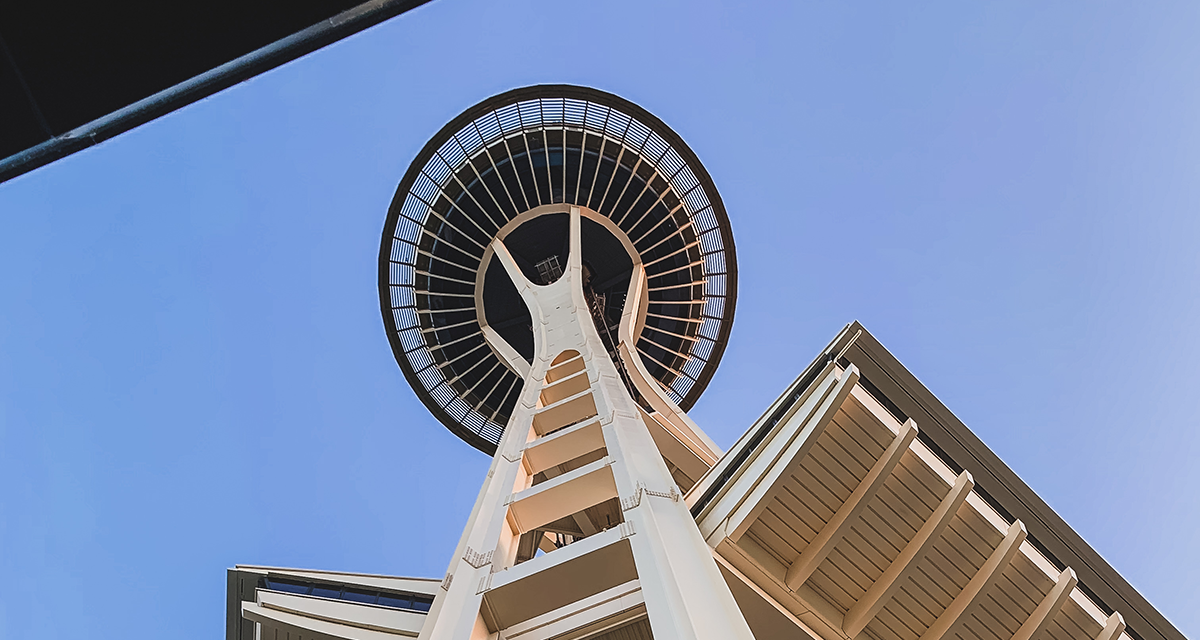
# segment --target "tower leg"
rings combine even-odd
[[[442,587],[420,636],[421,640],[480,640],[509,637],[539,637],[536,628],[553,629],[556,635],[575,626],[600,625],[621,609],[645,613],[655,639],[704,640],[754,639],[688,509],[644,421],[645,412],[635,402],[593,324],[582,287],[579,208],[570,209],[570,252],[564,274],[554,284],[535,286],[524,277],[499,239],[491,246],[530,309],[535,339],[534,360]]]

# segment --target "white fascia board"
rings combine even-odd
[[[269,608],[253,602],[242,602],[242,618],[271,627],[279,627],[300,632],[301,635],[317,634],[321,637],[339,638],[347,640],[397,640],[398,636],[416,638],[419,633],[419,626],[416,630],[388,632],[352,626]]]

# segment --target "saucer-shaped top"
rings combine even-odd
[[[709,383],[724,350],[732,324],[736,297],[736,262],[732,235],[725,209],[708,173],[682,139],[657,118],[625,99],[593,89],[562,85],[540,85],[502,93],[471,108],[446,125],[417,155],[398,187],[384,227],[379,256],[379,287],[381,310],[393,352],[408,381],[431,412],[459,437],[486,453],[493,454],[521,391],[522,379],[483,339],[482,320],[526,358],[532,358],[532,333],[528,312],[512,285],[487,258],[489,245],[504,228],[505,244],[531,278],[548,277],[565,261],[565,216],[549,214],[509,225],[520,214],[549,205],[585,207],[615,223],[602,225],[589,219],[583,229],[583,262],[589,278],[594,321],[601,332],[619,322],[634,260],[626,247],[634,248],[646,273],[646,307],[635,352],[669,398],[687,411]]]

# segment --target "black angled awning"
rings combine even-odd
[[[261,0],[209,0],[203,3],[175,3],[146,0],[120,0],[113,2],[14,0],[0,3],[0,183],[92,145],[429,1],[423,0],[295,0],[288,2]]]

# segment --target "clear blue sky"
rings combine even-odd
[[[571,3],[441,0],[0,188],[0,638],[222,637],[227,566],[247,563],[441,577],[489,462],[434,421],[410,391],[389,349],[378,308],[375,259],[387,205],[407,165],[428,138],[462,109],[503,90],[544,81],[587,84],[637,101],[677,130],[706,164],[727,204],[740,258],[740,300],[725,361],[692,415],[726,448],[845,323],[858,318],[1069,523],[1186,633],[1200,635],[1200,428],[1196,408],[1200,355],[1200,6],[1193,3],[961,3],[834,3],[701,6],[690,2]]]

